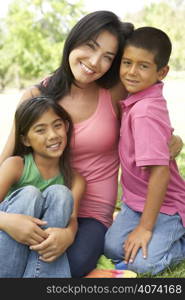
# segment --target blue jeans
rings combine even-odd
[[[142,256],[142,252],[141,247],[137,254],[133,263],[128,263],[128,269],[139,273],[143,273],[148,272],[152,274],[156,274],[162,271],[169,266],[173,264],[176,264],[185,259],[185,227],[183,227],[180,216],[178,214],[170,215],[159,213],[153,232],[152,237],[148,245],[148,254],[146,260]],[[105,237],[105,241],[104,252],[106,256],[110,258],[115,262],[121,262],[124,258],[124,252],[123,245],[129,233],[137,226],[139,222],[141,217],[141,213],[134,211],[124,204],[120,212],[111,226],[108,230]]]
[[[35,217],[47,221],[47,225],[41,227],[43,228],[52,227],[59,227],[63,228],[67,226],[73,209],[73,202],[72,195],[69,189],[65,186],[56,184],[47,188],[42,192],[33,186],[28,186],[21,188],[14,192],[5,200],[0,205],[0,210],[9,213],[23,214]],[[19,243],[13,239],[4,231],[0,231],[0,277],[15,278],[29,277],[42,278],[58,278],[71,277],[67,254],[65,253],[55,260],[55,261],[47,263],[40,260],[39,255],[36,251],[31,251],[27,245]]]

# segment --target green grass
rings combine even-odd
[[[159,273],[156,275],[155,276],[150,274],[138,274],[138,278],[185,278],[185,259],[184,261],[180,263],[165,270],[161,273]],[[182,150],[180,155],[178,156],[176,160],[178,165],[179,171],[182,177],[185,179],[185,145]],[[110,259],[107,258],[103,255],[102,255],[99,260],[97,266],[97,268],[102,269],[107,269],[114,268],[114,266]],[[119,184],[118,191],[118,199],[116,205],[116,210],[119,210],[121,206],[121,201],[120,201],[122,190],[121,192],[121,187]]]

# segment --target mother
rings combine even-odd
[[[86,191],[81,202],[76,222],[78,225],[78,230],[76,234],[76,227],[63,236],[64,232],[61,232],[61,239],[56,240],[56,247],[60,248],[61,241],[63,244],[61,252],[68,248],[67,252],[71,269],[72,277],[79,277],[83,276],[95,268],[97,261],[103,250],[104,236],[108,226],[110,226],[117,196],[117,181],[119,162],[117,149],[120,123],[118,101],[126,96],[126,92],[119,82],[119,67],[124,39],[133,29],[133,25],[129,23],[122,23],[114,13],[107,11],[97,11],[87,15],[76,24],[69,34],[65,42],[61,64],[57,70],[46,80],[40,84],[31,88],[24,93],[21,100],[22,101],[32,96],[43,94],[50,96],[70,113],[74,124],[74,130],[73,141],[71,146],[72,156],[72,166],[76,169],[85,177],[87,184]],[[1,157],[2,160],[11,155],[13,147],[13,129]]]

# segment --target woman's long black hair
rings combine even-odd
[[[56,101],[57,101],[66,95],[69,91],[72,83],[74,83],[74,77],[71,71],[69,63],[69,55],[72,50],[81,45],[92,39],[93,37],[97,37],[101,32],[105,30],[117,37],[118,41],[118,49],[117,53],[109,70],[100,78],[96,81],[101,87],[106,88],[110,88],[118,82],[119,78],[119,70],[123,47],[125,39],[133,30],[134,26],[130,23],[121,22],[116,14],[112,12],[108,11],[96,11],[89,14],[84,17],[73,27],[68,36],[65,42],[61,63],[59,67],[48,79],[46,84],[41,83],[38,87],[42,94],[50,96]]]
[[[63,175],[64,179],[64,183],[67,187],[71,188],[72,178],[72,170],[70,164],[70,144],[72,132],[73,127],[71,119],[68,113],[61,106],[54,102],[51,98],[43,96],[39,96],[31,99],[28,99],[20,104],[17,109],[15,113],[15,144],[14,148],[13,155],[18,155],[23,157],[25,155],[33,152],[32,148],[24,145],[22,141],[22,136],[26,136],[30,128],[41,116],[45,112],[51,109],[62,119],[68,128],[67,135],[67,144],[62,155],[61,156],[59,161],[61,174]]]

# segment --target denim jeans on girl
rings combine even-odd
[[[47,225],[41,227],[43,228],[54,227],[59,227],[63,228],[67,226],[73,209],[73,201],[71,191],[65,186],[56,184],[49,187],[41,193],[38,189],[33,186],[27,186],[14,192],[5,200],[0,205],[0,210],[9,213],[23,214],[35,217],[47,221]],[[0,278],[20,278],[24,277],[33,278],[62,278],[71,277],[67,254],[65,253],[54,261],[49,263],[41,261],[39,258],[39,254],[35,251],[31,251],[28,246],[17,242],[13,239],[4,231],[0,231]]]
[[[146,259],[143,258],[142,253],[142,249],[140,248],[137,254],[133,263],[128,263],[128,269],[140,273],[147,273],[156,274],[162,271],[166,268],[173,264],[176,264],[185,259],[185,227],[183,227],[180,216],[178,214],[170,215],[159,213],[156,223],[154,227],[152,237],[148,245],[147,252],[148,254]],[[141,213],[133,210],[124,203],[120,212],[117,216],[115,220],[108,230],[105,237],[105,241],[104,252],[106,256],[110,258],[115,262],[119,262],[124,260],[124,250],[123,246],[128,234],[132,232],[139,223],[141,217]]]

